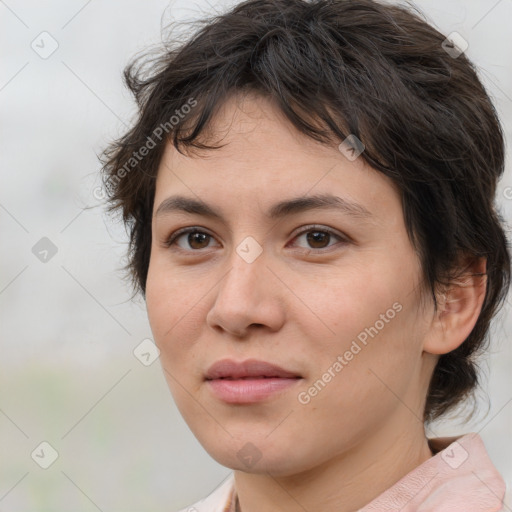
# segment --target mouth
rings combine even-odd
[[[262,401],[288,390],[299,382],[303,377],[297,373],[267,362],[252,359],[241,362],[225,359],[215,363],[210,367],[205,376],[205,381],[214,395],[222,401],[233,404],[248,404]]]
[[[205,379],[208,380],[248,380],[267,379],[281,378],[283,377],[273,376],[244,376],[238,377],[229,376],[225,377],[221,377],[218,379]]]
[[[299,374],[268,362],[254,359],[251,359],[239,362],[229,359],[223,359],[213,364],[208,370],[205,375],[205,380],[230,379],[234,380],[247,379],[280,378],[302,378]]]

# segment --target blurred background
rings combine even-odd
[[[162,40],[163,28],[174,20],[193,19],[224,10],[239,2],[136,0],[101,2],[97,0],[0,0],[0,160],[0,227],[2,235],[0,274],[0,511],[18,512],[39,511],[173,511],[192,503],[212,491],[231,471],[215,463],[194,438],[176,409],[157,360],[142,355],[152,337],[143,299],[130,300],[131,292],[119,270],[125,262],[127,236],[121,223],[105,215],[96,187],[100,186],[98,155],[109,140],[121,135],[134,119],[134,103],[122,85],[121,72],[132,55]],[[469,44],[466,53],[475,63],[503,121],[509,148],[512,137],[512,0],[416,0],[415,5],[447,36],[456,30]],[[490,356],[481,362],[483,377],[477,416],[468,424],[450,417],[434,427],[437,435],[456,435],[473,431],[480,433],[496,466],[512,486],[512,347],[511,298],[494,325]],[[512,177],[509,151],[507,173],[499,187],[498,201],[503,216],[512,223]]]

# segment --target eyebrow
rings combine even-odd
[[[372,213],[362,205],[334,195],[328,194],[321,195],[304,196],[288,199],[277,203],[270,208],[266,214],[269,219],[278,219],[305,211],[314,210],[336,210],[358,219],[367,219],[372,217]],[[195,214],[222,221],[223,217],[220,211],[201,200],[178,195],[174,195],[169,197],[162,201],[155,212],[154,217],[163,216],[175,212],[182,212],[190,214]]]

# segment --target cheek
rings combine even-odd
[[[146,306],[148,318],[156,342],[159,346],[166,331],[173,325],[172,310],[169,306],[173,301],[173,297],[170,297],[167,288],[159,278],[159,274],[156,270],[154,265],[150,263],[146,284]]]
[[[183,393],[183,386],[192,391],[191,377],[193,373],[194,363],[190,340],[191,330],[195,328],[189,316],[183,316],[185,312],[183,306],[184,302],[178,286],[173,283],[171,287],[165,280],[160,279],[155,272],[149,272],[146,287],[146,304],[148,318],[155,343],[160,351],[160,361],[166,381],[176,404],[184,417],[188,417],[190,406],[189,395]]]
[[[198,340],[203,329],[204,319],[204,313],[201,309],[201,300],[205,300],[203,287],[194,285],[189,276],[163,269],[155,264],[150,264],[146,286],[146,305],[148,318],[155,342],[161,353],[161,360],[165,368],[174,373],[184,371],[184,363],[190,366],[190,359],[193,355],[196,344],[195,340]]]
[[[180,286],[176,283],[171,281],[167,275],[156,262],[151,261],[148,271],[148,275],[146,285],[146,306],[148,318],[155,341],[161,352],[165,352],[170,348],[167,342],[173,335],[178,325],[181,311]]]
[[[356,338],[358,334],[363,333],[377,322],[384,327],[380,318],[381,314],[385,315],[386,320],[399,315],[393,307],[394,302],[400,302],[400,291],[395,284],[390,283],[389,275],[370,267],[363,268],[353,267],[348,271],[335,273],[331,272],[329,278],[324,278],[321,286],[312,288],[311,283],[305,282],[304,289],[298,292],[299,296],[307,297],[306,303],[319,319],[324,325],[326,334],[330,331],[331,335],[327,339],[336,344],[338,339]],[[314,322],[313,314],[308,314],[311,319],[310,324]],[[311,293],[311,289],[315,289],[315,294]]]
[[[327,280],[323,280],[324,285],[314,294],[305,295],[312,284],[305,284],[303,290],[298,290],[298,296],[308,296],[308,304],[317,316],[310,313],[301,320],[308,349],[316,355],[311,362],[315,369],[310,378],[319,378],[330,369],[337,375],[344,375],[343,379],[346,387],[356,396],[371,384],[378,385],[378,379],[370,370],[401,386],[400,376],[413,372],[416,364],[413,360],[421,355],[421,336],[419,332],[417,295],[414,291],[414,281],[417,277],[410,266],[382,265],[378,268],[370,266],[354,268],[348,272],[339,272]],[[338,361],[338,356],[342,357],[342,371],[331,368]],[[400,367],[400,375],[395,374]]]
[[[146,284],[146,305],[148,316],[154,335],[161,341],[168,335],[173,333],[181,317],[184,317],[186,311],[192,309],[194,297],[194,284],[184,278],[166,263],[164,259],[158,254],[151,256]]]

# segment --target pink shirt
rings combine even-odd
[[[505,498],[506,486],[503,479],[489,458],[482,440],[476,432],[457,437],[429,439],[429,445],[435,455],[414,469],[385,491],[356,512],[511,512],[512,508],[507,502],[509,495]],[[234,483],[234,476],[232,472],[225,481],[206,498],[178,512],[237,512],[237,498]]]

